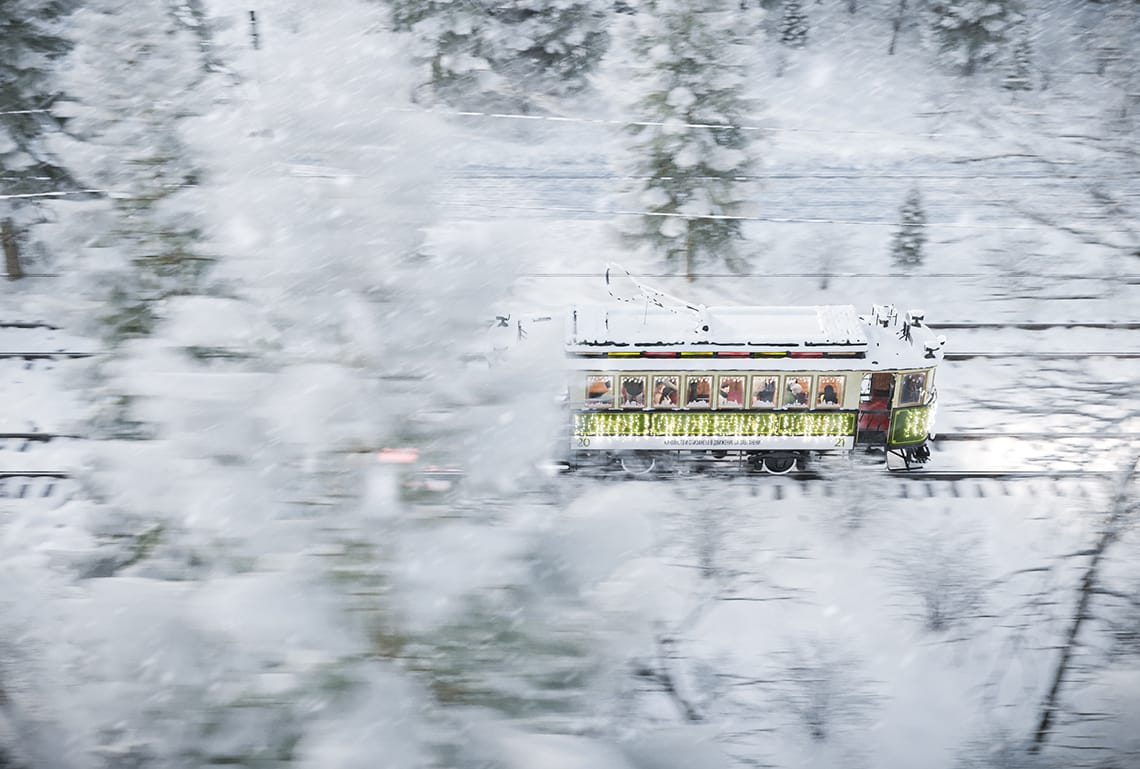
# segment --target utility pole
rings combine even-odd
[[[255,10],[249,10],[250,32],[252,46],[255,51],[260,49],[260,42],[256,12]]]
[[[6,273],[9,280],[16,280],[25,276],[20,262],[16,232],[11,219],[4,219],[0,227],[0,241],[4,253]]]

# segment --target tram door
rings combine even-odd
[[[875,372],[864,375],[861,385],[857,441],[861,443],[885,443],[890,421],[890,406],[893,397],[895,375],[889,372]]]

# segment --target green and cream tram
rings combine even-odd
[[[849,451],[861,444],[877,445],[909,466],[927,460],[935,406],[934,374],[945,340],[931,332],[917,311],[901,315],[889,306],[875,306],[869,316],[858,316],[852,306],[760,307],[707,307],[680,303],[679,309],[662,302],[663,293],[642,289],[649,300],[633,306],[619,304],[576,306],[568,314],[565,346],[569,364],[570,460],[572,465],[617,462],[629,472],[646,472],[681,454],[736,459],[776,474],[790,471],[814,454]]]

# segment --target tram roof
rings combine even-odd
[[[701,330],[702,321],[697,314],[687,311],[674,312],[653,306],[615,306],[611,305],[580,305],[573,308],[568,330],[568,346],[572,348],[625,347],[629,346],[703,348],[729,347],[794,349],[799,348],[831,348],[849,351],[865,351],[868,347],[867,325],[850,305],[785,306],[781,307],[710,307],[705,310],[708,331]]]

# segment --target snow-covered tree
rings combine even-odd
[[[608,22],[613,12],[611,3],[604,0],[563,0],[553,3],[548,0],[504,0],[493,5],[490,11],[493,20],[489,30],[493,35],[490,47],[491,64],[506,80],[505,87],[515,93],[526,94],[532,91],[555,94],[579,91],[586,87],[588,75],[596,68],[608,45]]]
[[[630,111],[641,119],[627,129],[632,138],[622,170],[635,180],[628,203],[643,214],[619,224],[624,234],[658,255],[672,268],[682,268],[691,279],[701,264],[723,264],[738,270],[745,264],[737,249],[742,238],[742,216],[755,191],[746,179],[754,170],[755,160],[750,147],[753,134],[742,128],[752,108],[745,94],[746,62],[736,36],[740,12],[717,0],[656,0],[632,19],[628,42],[634,62],[633,83],[637,94]]]
[[[73,183],[67,171],[48,147],[47,137],[61,129],[61,121],[49,111],[60,95],[60,88],[54,77],[54,62],[68,51],[71,42],[62,34],[62,21],[77,4],[72,0],[4,0],[0,5],[0,196],[0,226],[7,272],[11,278],[21,276],[21,245],[28,241],[23,229],[34,221],[38,198],[17,196],[72,189]]]
[[[457,100],[472,94],[479,94],[491,87],[491,63],[486,30],[492,19],[485,9],[477,4],[454,2],[450,0],[385,0],[390,7],[391,25],[396,31],[411,32],[415,42],[413,52],[416,58],[426,69],[423,83],[435,95],[446,100]]]
[[[922,262],[924,254],[924,245],[926,241],[926,216],[919,189],[915,187],[909,191],[900,210],[900,220],[899,227],[892,238],[891,253],[897,263],[905,265],[915,265]]]
[[[938,40],[940,52],[948,63],[961,74],[968,76],[973,75],[980,67],[993,61],[999,57],[1011,26],[1016,20],[1011,0],[934,0],[930,6],[935,34]]]
[[[71,132],[83,142],[69,150],[77,174],[90,186],[109,191],[110,207],[103,233],[94,237],[87,262],[81,265],[103,323],[99,333],[111,343],[152,331],[156,304],[169,297],[200,292],[210,260],[201,251],[195,187],[199,174],[180,134],[182,118],[194,112],[194,89],[205,73],[197,41],[171,13],[167,3],[156,0],[93,0],[73,18],[73,31],[80,41],[63,76],[76,101],[60,108],[71,116]]]
[[[782,4],[782,13],[779,30],[781,44],[800,49],[806,45],[809,31],[809,21],[805,10],[800,0],[785,0]]]
[[[607,25],[613,8],[602,0],[564,0],[555,4],[540,0],[507,0],[488,5],[437,0],[388,0],[393,28],[414,34],[416,56],[428,68],[427,83],[436,95],[451,101],[494,98],[524,105],[533,91],[555,94],[580,91],[608,45]]]

